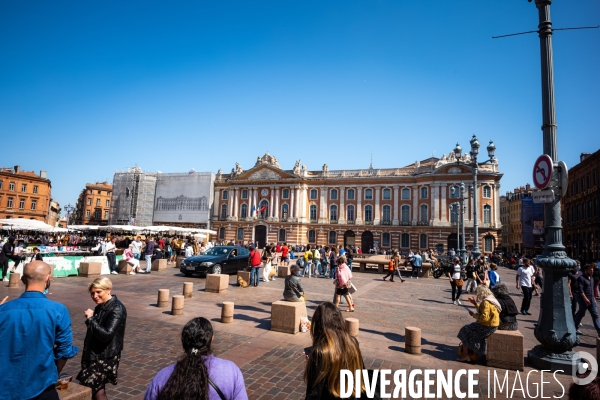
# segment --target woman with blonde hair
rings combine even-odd
[[[467,300],[477,307],[477,312],[468,311],[472,317],[476,318],[476,322],[463,326],[457,336],[462,342],[459,348],[459,361],[477,360],[477,358],[485,356],[487,349],[487,338],[496,331],[500,323],[500,314],[502,307],[489,288],[484,285],[477,286],[477,294],[476,298],[470,296]]]

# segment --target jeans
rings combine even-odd
[[[580,296],[578,292],[574,293],[571,294],[573,294],[573,298],[571,300],[571,309],[573,318],[575,319],[576,313],[577,305],[579,302]]]
[[[351,259],[346,260],[348,261],[348,266],[352,272],[352,266],[353,260]]]
[[[113,271],[118,272],[118,270],[116,262],[116,256],[114,252],[109,252],[111,253],[107,253],[106,256],[108,260],[109,266],[110,271],[113,272]]]
[[[337,269],[337,266],[332,265],[330,270],[329,277],[331,279],[333,279],[335,277],[335,273]]]
[[[530,306],[531,300],[532,298],[533,288],[531,287],[522,286],[523,298],[521,309],[521,311],[528,311]]]
[[[322,276],[324,276],[324,277],[328,275],[329,271],[328,265],[330,265],[326,262],[321,262],[321,266]]]
[[[260,266],[251,267],[250,276],[250,286],[258,286],[260,279]]]
[[[455,280],[453,280],[449,283],[451,283],[452,291],[452,300],[453,302],[459,300],[459,298],[462,292],[462,287],[457,286]]]
[[[586,313],[586,310],[590,312],[595,329],[600,335],[600,318],[598,312],[597,304],[595,299],[588,299],[592,302],[588,306],[580,295],[579,300],[579,310],[576,315],[574,320],[576,329],[578,327]]]
[[[141,253],[133,253],[134,258],[137,260],[141,260]]]
[[[315,259],[313,259],[314,273],[315,276],[317,276],[320,274],[321,266],[320,261]]]
[[[151,272],[152,256],[153,255],[145,255],[146,265],[145,273],[146,272],[148,273]]]
[[[304,265],[303,275],[309,274],[308,275],[310,278],[312,274],[312,264],[313,266],[312,260],[305,260]]]
[[[422,267],[420,266],[415,266],[413,265],[411,276],[413,276],[418,277],[420,273]]]
[[[474,290],[476,291],[478,285],[477,284],[477,280],[473,278],[468,278],[467,283],[465,289],[466,292],[468,292],[470,287],[472,286],[472,290]]]

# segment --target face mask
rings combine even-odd
[[[44,295],[47,295],[48,294],[48,290],[50,286],[50,281],[48,281],[45,286],[45,288],[43,292]]]

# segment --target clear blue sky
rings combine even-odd
[[[536,34],[495,40],[491,36],[537,29],[538,18],[535,5],[524,0],[498,1],[465,0],[457,1],[54,1],[5,0],[0,3],[0,126],[2,140],[0,166],[20,165],[24,170],[47,170],[53,185],[53,195],[61,204],[74,203],[85,183],[111,179],[114,172],[137,164],[145,170],[170,172],[231,170],[237,160],[247,170],[268,150],[289,170],[299,158],[310,169],[320,169],[325,162],[332,169],[368,168],[371,152],[375,168],[401,167],[432,155],[448,154],[458,140],[464,149],[475,132],[484,146],[493,138],[503,175],[502,192],[531,181],[532,164],[542,150],[539,40]],[[560,158],[570,166],[578,162],[580,152],[600,149],[600,29],[556,32],[553,39]],[[600,25],[600,2],[596,0],[561,1],[552,3],[553,27]]]

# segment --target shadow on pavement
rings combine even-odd
[[[256,326],[256,328],[268,330],[270,330],[270,318],[268,319],[261,319],[241,314],[236,314],[234,319],[247,321],[259,323]]]

